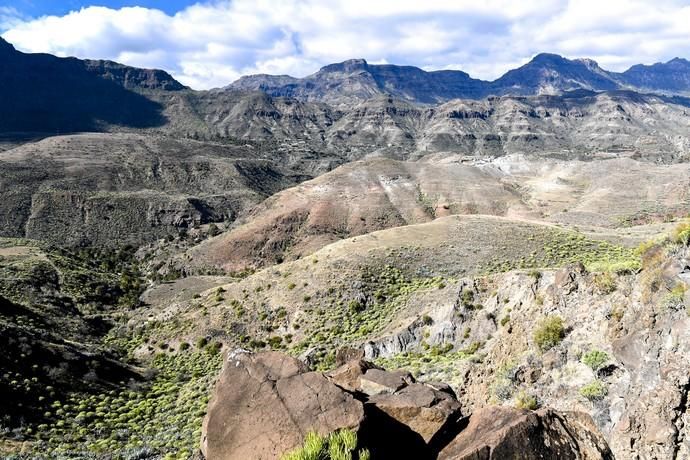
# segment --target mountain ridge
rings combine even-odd
[[[153,69],[138,69],[109,61],[83,60],[72,57],[64,58],[42,53],[24,53],[17,50],[8,42],[0,38],[0,102],[5,112],[13,115],[0,118],[0,132],[63,132],[98,131],[109,125],[126,125],[138,128],[156,127],[164,123],[161,105],[141,93],[152,90],[178,91],[187,89],[165,71]]]
[[[374,94],[389,94],[414,102],[425,104],[436,104],[455,99],[481,99],[492,96],[517,95],[560,94],[566,91],[581,89],[604,91],[623,89],[678,95],[687,95],[690,91],[690,62],[681,58],[675,58],[667,62],[650,65],[638,64],[621,73],[608,71],[600,67],[596,61],[587,58],[569,59],[554,53],[539,53],[524,65],[508,71],[496,80],[488,81],[473,78],[463,70],[442,70],[426,71],[415,66],[386,64],[370,64],[364,59],[352,59],[324,66],[313,74],[300,78],[284,75],[275,76],[266,74],[244,76],[222,89],[241,90],[259,90],[273,96],[285,96],[310,101],[344,104],[363,99]],[[417,83],[417,87],[411,88],[410,81]]]

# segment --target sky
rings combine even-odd
[[[368,62],[414,65],[426,70],[461,69],[476,78],[491,80],[524,63],[540,52],[552,52],[571,58],[586,57],[595,59],[604,69],[622,71],[634,64],[664,62],[675,57],[690,58],[690,0],[285,0],[218,0],[204,1],[182,0],[104,0],[99,2],[71,0],[0,0],[0,35],[23,52],[46,52],[62,56],[113,60],[134,66],[165,69],[181,82],[198,90],[225,86],[242,75],[259,73],[286,74],[301,77],[313,73],[324,65],[353,58],[365,58]]]

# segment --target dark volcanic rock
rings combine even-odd
[[[360,445],[369,449],[373,458],[456,459],[612,459],[609,448],[589,416],[577,412],[562,413],[547,409],[534,412],[502,407],[491,407],[480,410],[468,418],[462,418],[460,402],[440,384],[430,385],[416,382],[404,371],[387,372],[362,360],[350,361],[326,376],[317,372],[309,372],[302,362],[278,352],[253,353],[238,351],[228,355],[204,421],[202,437],[202,453],[209,459],[277,459],[284,453],[299,445],[308,431],[315,431],[325,434],[340,428],[350,428],[357,432]],[[368,376],[387,390],[370,396],[364,392]]]
[[[476,412],[470,417],[468,425],[438,455],[438,460],[479,460],[519,458],[524,460],[551,459],[613,459],[611,451],[589,416],[583,413],[573,412],[562,413],[547,409],[534,412],[502,407],[487,407]]]
[[[292,449],[301,443],[305,434],[311,430],[326,434],[340,428],[357,428],[363,420],[364,412],[362,403],[332,383],[320,373],[308,372],[304,364],[297,360],[281,353],[271,352],[256,354],[240,351],[229,354],[209,405],[208,413],[204,421],[202,451],[206,458],[215,460],[236,459],[276,459],[283,453]]]
[[[456,422],[460,414],[460,405],[454,397],[444,392],[438,391],[424,384],[414,383],[393,394],[380,394],[372,397],[368,400],[368,404],[372,404],[422,437],[426,443],[431,443],[444,427]]]

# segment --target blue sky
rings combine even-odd
[[[161,10],[169,14],[173,14],[196,2],[193,0],[106,0],[95,2],[91,1],[73,0],[14,0],[9,2],[0,0],[0,5],[8,8],[12,7],[22,14],[31,17],[38,17],[46,15],[56,15],[61,16],[75,10],[79,10],[84,7],[93,6],[103,6],[116,9],[129,6],[140,6],[148,8],[153,8]]]
[[[258,73],[307,75],[327,64],[353,58],[366,58],[369,62],[415,65],[425,69],[461,69],[476,78],[495,79],[508,70],[523,64],[539,52],[553,52],[572,58],[589,57],[606,69],[622,71],[634,64],[666,61],[676,56],[690,58],[690,0],[273,0],[104,0],[99,2],[70,0],[0,0],[0,35],[24,52],[46,52],[62,56],[113,60],[135,66],[166,69],[184,84],[200,89],[223,86],[246,74]]]

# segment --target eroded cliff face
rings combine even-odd
[[[71,136],[53,137],[5,151],[0,161],[3,177],[0,181],[0,222],[4,223],[0,236],[26,237],[68,246],[120,246],[128,244],[137,246],[167,236],[175,236],[211,222],[231,222],[249,208],[279,190],[295,184],[302,174],[278,162],[267,159],[245,147],[127,134],[83,134]]]
[[[580,266],[572,266],[561,270],[501,275],[490,280],[474,279],[461,280],[445,298],[434,296],[417,298],[419,304],[435,303],[423,311],[430,319],[423,321],[413,320],[398,332],[366,343],[363,348],[367,356],[387,366],[401,366],[414,369],[420,379],[443,380],[452,384],[465,410],[472,411],[491,403],[507,405],[523,404],[526,399],[560,410],[573,410],[589,413],[618,458],[685,458],[690,455],[687,423],[688,369],[690,365],[690,321],[687,310],[690,300],[686,291],[690,276],[688,248],[677,247],[666,258],[656,248],[643,257],[643,270],[638,274],[605,275],[589,273]],[[541,349],[534,332],[545,317],[560,317],[564,325],[562,341],[545,350]],[[476,353],[442,352],[448,343],[466,347],[476,344]]]

